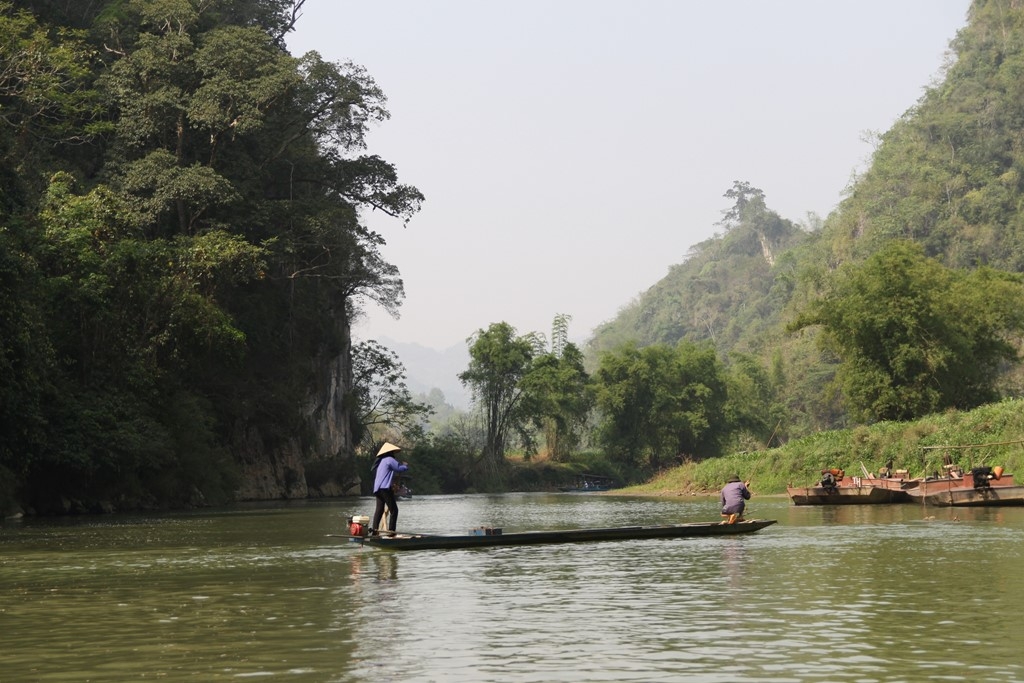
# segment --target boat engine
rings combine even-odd
[[[350,535],[354,537],[364,537],[369,535],[369,528],[370,518],[367,516],[351,516],[347,521]]]
[[[825,490],[826,494],[832,494],[837,493],[837,477],[829,469],[822,472],[821,485],[824,490]]]
[[[994,476],[991,467],[974,467],[971,471],[973,482],[973,487],[976,489],[990,487],[990,481]]]

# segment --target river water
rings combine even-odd
[[[777,519],[780,523],[749,536],[396,553],[357,546],[339,537],[349,514],[372,514],[372,498],[254,506],[182,514],[7,520],[0,527],[0,682],[233,681],[436,681],[440,682],[657,681],[729,682],[773,681],[1024,681],[1024,508],[960,510],[904,506],[793,507],[785,497],[754,497],[747,516]],[[422,497],[400,503],[399,529],[458,534],[483,524],[511,531],[718,520],[716,501],[710,498],[653,498],[583,494],[508,494]]]

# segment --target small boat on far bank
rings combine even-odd
[[[595,475],[584,474],[578,476],[575,482],[571,485],[563,486],[559,487],[559,491],[564,492],[580,493],[608,491],[615,488],[615,481],[610,477]]]
[[[400,473],[400,475],[396,475],[392,485],[393,491],[397,500],[407,501],[412,499],[413,495],[412,489],[408,485],[407,481],[408,477],[406,476],[400,476],[406,473]]]
[[[920,479],[909,479],[905,470],[898,470],[891,476],[873,476],[864,470],[865,476],[846,476],[842,469],[835,468],[822,471],[822,478],[817,485],[806,487],[787,487],[787,493],[794,505],[841,505],[886,504],[911,502],[910,492],[919,484]]]

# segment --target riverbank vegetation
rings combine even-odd
[[[843,429],[822,431],[773,448],[730,452],[719,457],[685,462],[642,477],[600,452],[580,452],[570,460],[557,462],[541,456],[526,459],[519,455],[510,457],[503,488],[520,491],[551,491],[572,483],[577,476],[587,473],[611,478],[619,487],[616,493],[672,496],[717,493],[732,474],[752,481],[752,489],[761,494],[785,494],[787,485],[808,486],[819,480],[823,469],[842,468],[850,476],[862,476],[865,470],[877,476],[880,468],[905,469],[912,478],[940,473],[947,458],[966,470],[978,465],[1001,466],[1010,474],[1024,471],[1024,400],[1008,399],[967,411],[952,410],[911,421],[889,421]],[[486,483],[457,478],[458,462],[450,456],[459,450],[457,444],[449,444],[439,451],[428,448],[421,452],[418,446],[410,458],[417,466],[414,482],[426,485],[415,489],[424,493],[487,490]],[[429,476],[421,480],[419,472],[448,471],[448,480],[443,484]],[[464,453],[464,471],[472,471],[473,454]]]
[[[976,465],[1003,466],[1008,473],[1024,472],[1024,401],[1014,399],[986,405],[971,411],[951,411],[908,422],[885,422],[848,429],[816,433],[777,448],[730,454],[718,459],[688,463],[655,476],[651,481],[623,490],[629,492],[669,495],[693,493],[716,493],[731,474],[752,480],[752,491],[768,494],[785,493],[787,485],[808,486],[820,480],[822,469],[841,468],[850,476],[862,476],[862,467],[876,476],[881,468],[906,469],[911,477],[939,474],[947,456],[966,470]]]

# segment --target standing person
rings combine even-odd
[[[745,501],[750,499],[751,495],[749,488],[750,481],[742,482],[738,476],[734,475],[728,481],[721,491],[720,495],[721,513],[724,518],[723,523],[732,524],[744,521],[743,514],[745,507]]]
[[[376,506],[371,528],[373,534],[379,533],[379,526],[386,507],[388,511],[388,528],[392,533],[396,530],[398,511],[397,500],[391,486],[394,473],[407,471],[409,467],[407,463],[401,463],[391,454],[399,452],[400,448],[386,441],[379,450],[370,472],[374,475],[373,495],[376,499]]]

